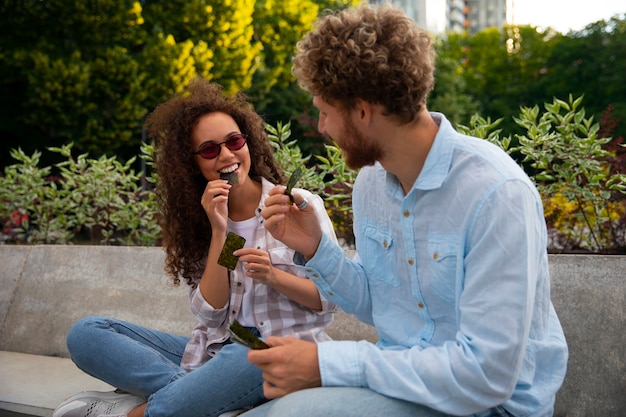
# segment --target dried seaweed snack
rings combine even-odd
[[[287,183],[285,194],[289,195],[290,201],[293,205],[294,199],[292,194],[291,193],[293,188],[301,177],[303,173],[301,166],[298,166],[293,172]]]
[[[233,252],[244,247],[245,242],[245,238],[242,237],[232,232],[228,232],[226,240],[222,250],[218,259],[218,264],[222,265],[230,270],[234,270],[238,261],[238,257],[233,254]]]
[[[220,179],[224,180],[228,180],[228,184],[234,185],[232,184],[238,184],[238,174],[235,172],[229,172],[227,173],[220,173]]]
[[[236,342],[248,347],[252,349],[265,349],[270,347],[256,336],[244,327],[235,319],[229,327],[229,331],[231,335],[231,339]]]

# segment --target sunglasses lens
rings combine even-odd
[[[213,143],[208,143],[201,148],[197,153],[204,159],[213,159],[217,157],[220,153],[221,149],[221,145],[224,144],[229,150],[234,151],[241,149],[246,143],[246,136],[242,134],[237,134],[232,136],[224,142],[219,144]]]
[[[199,150],[199,153],[202,158],[207,159],[212,159],[216,157],[217,157],[220,152],[220,145],[214,144],[207,144]]]
[[[225,143],[225,145],[228,149],[233,151],[241,149],[245,144],[246,140],[245,136],[238,134],[239,135],[234,135],[228,139]]]

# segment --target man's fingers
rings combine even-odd
[[[285,392],[272,384],[265,380],[263,384],[263,390],[264,396],[268,399],[273,399],[281,397],[287,394]]]

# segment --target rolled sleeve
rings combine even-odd
[[[216,309],[207,302],[202,295],[198,287],[190,291],[190,308],[192,313],[200,323],[208,328],[219,328],[226,318],[228,310],[228,303],[222,309]]]
[[[331,341],[318,344],[318,360],[323,386],[344,386],[359,387],[364,386],[364,381],[363,374],[359,358],[358,342],[354,341]]]

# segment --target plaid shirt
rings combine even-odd
[[[336,306],[321,296],[322,310],[318,311],[302,306],[271,287],[261,283],[253,279],[253,315],[262,338],[270,336],[290,336],[317,342],[331,340],[324,330],[332,321]],[[222,309],[215,309],[204,299],[197,287],[189,292],[191,310],[198,322],[186,347],[182,360],[181,366],[188,371],[198,368],[218,353],[224,343],[229,340],[228,326],[238,315],[241,309],[244,289],[244,277],[239,270],[229,272],[229,280],[231,291],[229,301]],[[274,185],[263,178],[262,183],[262,196],[255,214],[258,221],[254,236],[254,247],[263,248],[269,252],[273,266],[308,280],[294,262],[295,252],[273,237],[264,227],[264,220],[260,213],[264,206],[264,202]],[[324,233],[336,240],[335,233],[321,198],[304,189],[294,189],[294,192],[304,196],[315,209]]]

